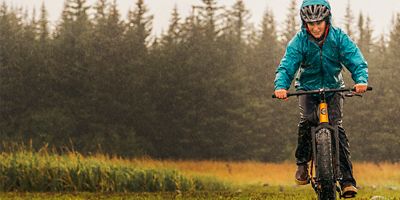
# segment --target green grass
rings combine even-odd
[[[85,199],[108,199],[112,200],[133,199],[148,199],[150,200],[167,199],[223,199],[240,200],[257,199],[280,200],[305,200],[316,199],[314,191],[308,186],[288,186],[284,187],[276,186],[271,187],[253,186],[248,186],[241,188],[231,189],[220,191],[200,191],[184,192],[180,193],[176,192],[132,193],[0,193],[0,199],[35,199],[39,200],[48,199],[60,200]],[[400,200],[400,191],[387,188],[363,188],[359,191],[359,195],[353,200],[369,200],[373,197],[381,196],[389,200]]]
[[[0,199],[35,199],[39,200],[52,199],[83,199],[151,199],[236,199],[240,200],[256,199],[283,200],[287,199],[300,200],[316,199],[316,195],[310,186],[296,186],[289,184],[261,186],[262,182],[255,184],[243,181],[250,174],[246,172],[259,171],[263,174],[276,168],[277,173],[283,171],[277,178],[292,170],[284,168],[287,164],[269,166],[251,163],[225,164],[227,163],[173,162],[161,162],[154,160],[127,160],[100,155],[85,157],[75,152],[69,152],[65,154],[50,153],[46,150],[34,152],[22,148],[18,150],[0,153]],[[383,178],[368,182],[373,184],[361,185],[359,194],[355,200],[369,200],[373,197],[385,197],[376,199],[400,200],[400,187],[396,183],[399,177],[397,173],[398,165],[382,165],[378,170]],[[368,175],[372,177],[371,166],[365,164],[366,168],[359,167],[360,171],[369,169]],[[224,176],[231,177],[230,181],[221,181],[215,177],[220,177]],[[201,175],[192,175],[207,170],[209,176]],[[174,170],[181,165],[181,171]],[[388,173],[392,178],[388,181]],[[255,179],[259,174],[250,178]],[[267,178],[274,178],[271,174]],[[229,165],[228,175],[226,171]],[[191,170],[195,172],[188,173]]]
[[[7,192],[17,191],[20,192],[155,192],[178,191],[219,190],[229,187],[226,184],[211,177],[184,176],[178,171],[170,169],[153,169],[140,167],[120,159],[114,159],[103,156],[85,158],[81,155],[77,153],[71,153],[63,155],[29,152],[22,151],[14,153],[0,153],[0,191]]]

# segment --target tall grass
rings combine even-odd
[[[66,151],[62,153],[50,151],[45,147],[38,151],[22,145],[15,145],[5,149],[0,154],[0,192],[20,191],[25,192],[79,192],[83,191],[90,192],[149,192],[180,191],[210,191],[221,190],[238,186],[258,185],[263,186],[294,186],[293,176],[295,169],[295,163],[264,163],[252,161],[240,162],[208,161],[186,161],[156,160],[148,158],[136,159],[123,159],[102,154],[98,154],[91,156],[85,156],[73,151]],[[396,191],[400,190],[400,163],[354,163],[354,174],[360,187],[385,188]]]
[[[220,190],[226,188],[227,185],[213,178],[190,176],[185,176],[175,170],[162,168],[161,169],[141,167],[129,161],[117,158],[111,158],[101,155],[85,157],[80,154],[75,152],[71,152],[60,155],[54,153],[50,153],[45,149],[38,152],[34,152],[30,150],[20,149],[15,152],[4,152],[0,154],[0,191],[7,192],[12,191],[35,192],[68,192],[75,191],[102,192],[144,192],[167,191],[185,191],[208,190]]]
[[[290,186],[295,185],[294,176],[296,166],[294,162],[274,163],[265,163],[253,161],[234,162],[214,161],[170,161],[166,160],[162,161],[147,159],[138,159],[131,161],[137,165],[155,168],[166,168],[177,169],[184,174],[188,175],[205,176],[213,176],[221,180],[232,183],[242,185],[256,184],[260,185],[279,186]],[[359,186],[364,187],[391,187],[400,189],[400,163],[387,163],[355,162],[353,165],[354,176]]]

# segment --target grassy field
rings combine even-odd
[[[74,152],[61,155],[53,154],[43,151],[35,153],[23,150],[15,153],[0,153],[0,199],[121,199],[278,199],[315,199],[315,195],[310,186],[295,186],[293,179],[293,174],[296,166],[292,163],[264,163],[251,161],[243,162],[201,161],[186,161],[156,160],[147,158],[130,160],[110,157],[103,155],[98,155],[86,157]],[[384,163],[354,163],[354,170],[360,191],[356,199],[400,199],[400,164]]]
[[[172,199],[180,199],[184,200],[189,199],[219,199],[242,200],[256,200],[260,199],[273,200],[305,200],[316,199],[314,191],[308,186],[304,186],[300,187],[296,186],[247,186],[239,189],[232,189],[220,191],[209,191],[187,192],[180,193],[174,192],[158,192],[150,193],[146,192],[136,193],[0,193],[0,199],[9,200],[27,199],[40,200],[46,199],[61,200],[69,200],[102,199],[106,200],[145,199],[153,200]],[[358,196],[353,200],[381,200],[385,199],[390,200],[400,200],[400,192],[394,190],[382,188],[362,188]]]
[[[152,168],[163,168],[176,169],[185,174],[191,175],[210,176],[238,185],[258,185],[281,186],[290,186],[294,185],[294,174],[296,167],[294,163],[284,162],[286,163],[265,163],[249,161],[245,162],[232,162],[210,161],[161,161],[149,159],[137,159],[129,161],[137,165]],[[400,163],[366,163],[356,162],[354,165],[354,175],[360,187],[370,187],[375,188],[379,187],[400,188]]]

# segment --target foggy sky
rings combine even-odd
[[[388,34],[390,30],[390,24],[395,13],[400,13],[400,0],[351,0],[352,10],[356,22],[360,12],[371,17],[373,27],[375,28],[374,33],[375,36],[383,33]],[[201,0],[144,0],[146,5],[150,8],[150,13],[154,15],[153,25],[155,34],[159,34],[168,27],[170,15],[175,4],[178,8],[179,12],[182,17],[187,16],[190,12],[192,5],[201,5]],[[278,30],[282,31],[285,18],[287,14],[290,0],[243,0],[250,11],[252,16],[250,21],[257,26],[260,24],[263,15],[267,8],[273,11],[277,24]],[[31,10],[34,6],[38,11],[43,1],[47,8],[51,25],[54,26],[60,18],[64,0],[4,0],[10,5],[21,7]],[[334,22],[338,27],[343,27],[343,20],[348,0],[330,0]],[[132,8],[137,0],[117,0],[122,17],[126,17],[128,9]],[[230,7],[237,0],[218,0],[218,5]],[[93,5],[97,0],[88,0],[89,5]],[[300,6],[302,0],[298,0],[298,6]]]

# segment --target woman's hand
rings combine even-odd
[[[357,84],[353,87],[355,88],[355,92],[358,94],[360,94],[366,92],[367,88],[368,85],[366,84]]]
[[[279,89],[274,91],[275,96],[279,99],[282,99],[287,100],[287,90],[283,89]]]

